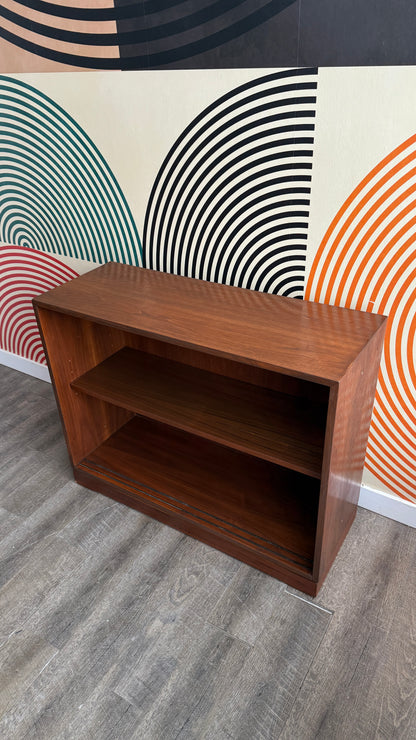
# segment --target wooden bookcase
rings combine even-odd
[[[33,300],[76,480],[84,486],[112,497],[209,544],[310,594],[316,595],[353,520],[356,509],[385,326],[382,316],[265,294],[113,263],[108,263]]]

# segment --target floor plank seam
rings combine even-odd
[[[90,500],[86,499],[85,505],[79,510],[73,518],[62,527],[54,532],[47,535],[44,539],[51,536],[55,536],[62,539],[62,533],[69,527],[74,526],[74,523],[82,516],[85,511],[90,505]],[[117,507],[118,503],[114,503],[114,504],[107,506],[98,513],[100,517],[104,512]],[[101,524],[111,530],[110,526],[105,521]]]
[[[125,715],[129,712],[134,712],[134,708],[132,704],[126,701],[127,706],[121,718],[120,716],[114,726],[106,734],[104,740],[114,740],[114,738],[118,737],[116,730],[117,726],[121,723]],[[117,696],[120,696],[116,692],[112,692]],[[123,697],[118,697],[121,698]]]
[[[356,661],[356,666],[355,664],[354,670],[350,679],[348,683],[348,688],[350,687],[355,677],[358,667],[360,664],[363,655],[366,649],[371,637],[373,634],[374,626],[372,626],[368,634],[364,644],[360,653]]]
[[[12,631],[9,635],[1,635],[0,638],[0,648],[4,647],[7,643],[13,636],[13,635],[21,633],[23,630],[23,628],[19,628],[21,629],[16,629]]]
[[[332,616],[334,613],[334,611],[326,608],[298,595],[293,593],[285,588],[285,593],[286,593],[294,598],[298,599],[319,610],[329,614]]]
[[[51,533],[40,538],[32,543],[29,543],[16,552],[13,552],[13,559],[17,556],[26,552],[29,547],[35,548],[39,544],[43,545],[48,539],[56,539],[56,533]],[[22,563],[15,571],[11,573],[9,578],[5,582],[0,585],[0,594],[2,589],[10,585],[14,579],[18,579],[25,571],[27,567],[27,563]],[[71,545],[72,550],[80,549],[83,556],[86,554],[78,545]],[[60,538],[61,543],[65,543],[65,539]]]
[[[218,625],[208,619],[203,621],[208,624],[216,630],[220,631],[232,639],[237,641],[251,650],[254,647],[256,640],[253,644],[229,632],[224,628]],[[193,609],[192,610],[197,616],[201,616]]]
[[[60,652],[60,651],[57,647],[55,653],[46,663],[39,672],[34,678],[34,680],[32,683],[39,678],[39,677],[42,673],[47,667],[56,657]]]
[[[312,667],[324,641],[328,632],[329,626],[332,620],[329,618],[321,638],[318,643],[312,656],[311,657],[308,668],[305,672],[304,676],[294,697],[290,709],[287,713],[287,716],[278,738],[274,740],[278,740],[286,734],[286,729],[289,724],[297,699],[302,694],[303,687],[309,676]],[[288,594],[300,600],[310,604],[311,602],[287,591]],[[317,607],[322,611],[328,613],[332,617],[335,613],[321,607]],[[320,733],[316,732],[313,738],[318,738]],[[313,604],[312,604],[312,606],[318,606]]]
[[[21,554],[25,553],[29,549],[35,547],[37,544],[47,542],[45,541],[58,535],[59,531],[49,533],[49,534],[45,535],[41,535],[36,539],[31,540],[33,541],[26,541],[24,545],[18,550],[13,550],[13,559]]]
[[[203,701],[205,697],[202,695],[199,699],[194,707],[193,706],[190,713],[188,716],[181,727],[178,732],[172,740],[178,740],[178,739],[182,733],[187,724],[191,721],[192,717],[195,713],[198,708],[198,707]]]

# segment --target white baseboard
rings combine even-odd
[[[416,528],[416,505],[382,491],[362,486],[361,488],[358,505],[362,507],[384,516],[395,520],[408,526]]]
[[[50,382],[50,375],[47,366],[33,361],[2,349],[0,349],[0,364],[11,368],[45,381]]]

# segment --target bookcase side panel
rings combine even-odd
[[[69,383],[126,345],[125,333],[116,329],[36,306],[36,312],[49,367],[71,461],[74,466],[132,417],[132,413],[94,398],[83,395],[71,389]]]
[[[314,577],[319,583],[323,582],[354,519],[359,496],[368,437],[385,327],[383,325],[352,364],[339,384],[331,389],[328,413],[328,427],[324,460],[315,556],[314,561]]]

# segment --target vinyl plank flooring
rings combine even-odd
[[[281,601],[281,592],[284,587],[282,583],[248,566],[242,565],[230,583],[226,591],[208,615],[209,622],[254,646],[254,644],[270,619],[279,609]]]
[[[107,682],[112,670],[117,664],[119,638],[122,627],[115,614],[111,621],[90,620],[85,630],[79,630],[73,637],[56,655],[25,691],[20,702],[15,704],[4,713],[0,720],[0,736],[12,727],[15,738],[62,738],[69,737],[86,738],[91,736],[83,730],[84,715],[81,710],[94,692],[98,690],[103,702],[108,698]],[[96,728],[94,737],[105,737],[108,728]],[[67,730],[72,724],[72,736]]]
[[[2,424],[7,423],[7,416],[9,412],[15,413],[17,409],[26,406],[30,403],[34,396],[38,397],[41,393],[43,384],[39,384],[37,380],[29,376],[18,373],[14,370],[3,366],[1,368],[1,397]],[[18,382],[15,381],[18,376]]]
[[[204,713],[200,707],[193,713],[177,739],[214,737],[218,730],[240,740],[272,740],[278,737],[292,708],[293,703],[328,627],[331,618],[330,614],[282,591],[274,614],[270,617],[247,657],[241,670],[233,683],[219,686],[213,703],[205,701]]]
[[[88,506],[84,489],[72,480],[36,508],[31,515],[25,518],[10,514],[8,514],[15,526],[9,526],[8,531],[0,540],[0,586],[5,583],[32,559],[38,546],[42,546],[42,542],[53,535],[58,534]]]
[[[0,647],[0,663],[1,667],[0,686],[0,716],[4,714],[7,709],[18,702],[24,694],[25,690],[44,669],[51,660],[57,653],[57,649],[41,638],[24,630],[16,630]]]
[[[161,740],[180,736],[186,726],[194,723],[192,716],[195,711],[199,719],[206,713],[207,707],[214,706],[226,686],[232,685],[240,672],[250,651],[250,646],[208,623],[185,608],[181,608],[172,621],[166,622],[156,641],[148,646],[137,663],[117,686],[115,690],[135,707],[142,710],[143,717],[137,729],[139,736]]]
[[[61,737],[70,740],[81,738],[100,738],[100,740],[128,740],[132,738],[139,740],[140,736],[136,732],[139,719],[139,713],[134,706],[111,691],[103,693],[101,684],[91,695],[86,702],[79,706],[76,716],[63,730]]]
[[[377,622],[380,627],[388,632],[407,633],[414,625],[416,614],[416,533],[415,529],[400,526],[393,522],[388,522],[389,529],[393,534],[390,544],[391,551],[387,551],[386,558],[393,563],[393,570],[390,575],[388,566],[387,571],[390,577],[391,586],[384,589]]]
[[[131,740],[370,740],[410,740],[416,736],[416,590],[416,531],[361,509],[319,596],[315,600],[217,551],[116,502],[82,488],[73,482],[50,385],[0,366],[0,384],[5,411],[0,418],[0,737],[14,740]]]
[[[18,629],[39,607],[47,598],[49,593],[67,572],[79,568],[82,561],[82,553],[74,548],[64,547],[54,538],[42,541],[33,553],[29,563],[4,584],[0,590],[0,636],[6,636]]]
[[[405,740],[415,737],[416,719],[416,642],[415,623],[409,633],[395,634],[376,627],[372,630],[361,655],[352,679],[341,702],[337,702],[337,706],[332,714],[331,725],[323,724],[319,737],[326,737],[330,726],[334,727],[336,738],[351,737],[363,739],[370,738],[401,738]]]
[[[4,398],[8,397],[10,393],[15,391],[21,399],[25,399],[31,396],[41,396],[47,398],[53,398],[53,391],[51,383],[43,381],[26,374],[18,372],[14,369],[1,365],[1,386],[4,391]]]
[[[117,635],[120,629],[128,631],[130,622],[136,625],[140,622],[140,615],[155,584],[162,579],[170,557],[182,537],[174,531],[171,536],[147,537],[146,528],[150,525],[143,522],[141,528],[136,522],[134,526],[125,526],[113,538],[112,544],[108,543],[104,551],[98,548],[95,554],[83,559],[82,564],[77,570],[70,573],[57,584],[49,600],[30,618],[29,627],[44,636],[61,649],[71,641],[79,641],[81,632],[96,631],[103,626],[107,630],[113,625]],[[140,553],[140,566],[138,562],[138,549]],[[130,649],[134,650],[134,639]],[[137,636],[140,641],[142,633]]]
[[[413,612],[411,630],[400,634],[391,632],[387,634],[381,630],[374,630],[368,648],[368,658],[364,655],[359,667],[365,681],[371,675],[370,689],[367,695],[366,712],[361,710],[358,721],[358,730],[363,737],[374,732],[374,737],[382,735],[391,738],[407,738],[414,737],[416,733],[416,646],[415,615]],[[368,706],[373,706],[374,710],[371,718],[368,713]],[[362,694],[356,693],[360,696],[362,705]]]
[[[4,498],[16,489],[48,463],[49,459],[35,451],[27,447],[23,447],[17,439],[16,445],[6,453],[1,455],[0,460],[1,496]],[[2,436],[7,434],[2,427],[0,427]]]
[[[10,388],[2,386],[1,393],[1,410],[2,418],[1,425],[2,433],[0,439],[0,454],[2,458],[18,449],[26,448],[35,450],[39,452],[43,451],[49,454],[56,449],[62,448],[62,428],[51,385],[42,381],[30,378],[31,383],[23,396],[18,387]],[[38,393],[34,389],[45,386],[46,391]]]
[[[21,723],[15,718],[22,736],[36,726],[38,732],[48,733],[52,723],[56,732],[64,732],[64,728],[80,704],[84,704],[100,679],[106,683],[108,675],[115,674],[106,691],[111,691],[126,675],[130,676],[136,661],[142,661],[145,654],[152,653],[155,644],[165,646],[176,641],[177,649],[181,653],[183,620],[179,617],[185,609],[189,615],[190,625],[194,624],[192,644],[197,646],[199,641],[198,624],[205,624],[189,607],[189,594],[198,586],[193,576],[184,587],[181,577],[187,557],[187,548],[193,549],[195,543],[179,533],[138,515],[135,523],[130,510],[116,505],[125,516],[117,538],[117,528],[113,526],[114,550],[106,546],[107,562],[97,547],[94,555],[90,554],[86,565],[74,571],[73,576],[57,585],[50,598],[49,611],[43,602],[27,621],[26,627],[44,634],[53,644],[61,647],[58,664],[52,663],[25,697],[25,703],[38,708],[32,710],[30,724],[27,717]],[[205,628],[212,642],[218,637],[222,646],[234,645],[233,639],[208,623]],[[52,698],[49,693],[49,682],[53,676]],[[199,649],[195,647],[196,659],[202,660]],[[39,704],[39,696],[47,697],[46,703]],[[9,712],[2,722],[12,722]],[[169,634],[168,643],[163,643],[162,636]],[[137,567],[137,555],[140,551],[140,567]],[[54,710],[51,717],[50,703],[52,699]],[[237,647],[244,644],[236,641]],[[80,584],[84,586],[80,593]]]
[[[169,577],[169,603],[175,607],[183,605],[194,611],[196,615],[207,619],[208,615],[221,599],[235,575],[244,566],[238,561],[203,544],[186,537],[181,548],[177,553],[177,559]]]
[[[106,694],[114,688],[124,675],[131,675],[136,661],[151,653],[154,645],[159,643],[163,634],[170,628],[172,641],[180,652],[182,630],[180,625],[176,626],[178,607],[169,606],[169,588],[166,582],[155,589],[158,594],[156,599],[145,599],[133,590],[138,579],[149,576],[155,567],[160,567],[162,538],[153,546],[153,566],[146,574],[134,569],[134,542],[138,542],[136,536],[129,542],[130,560],[125,546],[119,556],[119,571],[108,589],[102,582],[99,597],[93,601],[93,607],[83,618],[59,653],[59,658],[51,662],[25,694],[24,703],[32,708],[30,713],[21,718],[17,708],[8,712],[0,723],[0,729],[14,723],[22,737],[35,730],[42,736],[55,733],[59,737],[63,736],[68,723],[77,713],[78,707],[86,702],[99,683],[104,684]],[[207,624],[204,630],[215,634],[215,638],[211,635],[210,641],[214,644],[218,633],[221,644],[226,647],[234,643],[231,637]],[[165,570],[171,570],[172,554],[165,547]],[[196,624],[193,628],[193,645],[198,645],[199,631]],[[175,547],[184,540],[180,534],[169,530],[176,539]],[[81,724],[75,736],[84,737]],[[197,658],[202,661],[201,653],[196,649]],[[196,621],[192,613],[191,626]],[[78,601],[78,595],[74,593],[74,601]],[[218,656],[224,651],[218,647]],[[166,543],[167,536],[165,532],[163,538]],[[180,611],[186,608],[181,604]]]
[[[282,736],[283,740],[292,740],[294,731],[307,740],[314,738],[346,738],[406,737],[405,735],[385,734],[374,727],[374,717],[380,712],[380,704],[374,705],[368,701],[371,684],[361,681],[370,646],[378,642],[378,664],[373,662],[372,679],[383,676],[383,654],[389,653],[388,644],[400,645],[404,623],[409,630],[415,615],[414,585],[416,531],[370,512],[360,511],[354,526],[353,537],[347,538],[334,568],[330,573],[317,600],[334,611],[334,617],[298,696]],[[400,683],[396,675],[397,713],[413,717],[409,721],[416,737],[416,717],[412,708],[408,708],[400,695]],[[413,639],[408,636],[408,660],[401,663],[404,671],[416,666],[416,647]],[[391,617],[399,608],[403,597],[409,610],[404,622],[399,627]],[[392,723],[387,718],[387,703],[378,719],[381,726]],[[385,674],[383,682],[386,692],[388,684]],[[381,688],[376,691],[380,699]]]
[[[25,517],[27,517],[34,513],[39,506],[52,497],[58,495],[58,491],[66,484],[72,480],[72,475],[69,463],[62,467],[62,463],[46,459],[42,457],[42,466],[36,470],[33,474],[28,477],[24,476],[24,480],[18,485],[5,486],[5,489],[0,491],[0,505],[12,513]]]
[[[41,414],[37,414],[36,423],[36,433],[33,437],[30,432],[31,439],[28,441],[29,447],[40,452],[46,452],[50,453],[54,451],[57,446],[59,449],[62,445],[62,428],[59,416],[55,407],[50,408],[45,408]],[[44,402],[42,398],[42,403]]]
[[[5,538],[10,534],[14,535],[15,531],[18,529],[22,522],[22,518],[0,507],[0,547]]]
[[[9,444],[14,442],[14,436],[18,434],[20,442],[25,442],[30,441],[32,445],[36,445],[36,437],[33,433],[35,426],[49,423],[55,425],[59,420],[55,405],[52,398],[46,400],[43,396],[31,395],[25,396],[22,400],[16,389],[7,394],[2,387],[1,405],[2,411],[2,427],[8,431],[7,438],[2,439],[1,449],[7,449]],[[49,427],[47,432],[50,433]]]
[[[3,461],[17,451],[23,452],[28,446],[27,442],[33,437],[33,430],[28,435],[28,424],[27,419],[30,418],[32,412],[26,409],[21,410],[13,409],[13,411],[5,414],[1,424],[0,451],[0,460]]]
[[[79,486],[84,496],[85,506],[58,535],[68,543],[82,549],[86,556],[97,554],[101,547],[108,549],[109,553],[113,547],[117,547],[117,540],[123,535],[123,531],[132,533],[137,532],[137,540],[143,537],[142,528],[150,522],[149,518],[142,514],[117,503],[110,499]],[[147,543],[147,534],[143,543]]]

